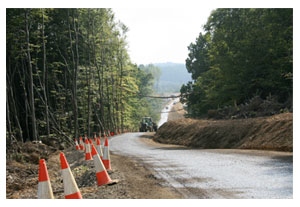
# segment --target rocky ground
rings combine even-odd
[[[86,162],[83,152],[76,151],[73,147],[63,150],[71,168],[74,177],[81,192],[83,198],[94,199],[130,199],[134,198],[138,199],[143,198],[181,198],[181,196],[172,189],[161,185],[162,181],[156,178],[151,171],[148,170],[146,166],[135,161],[127,157],[111,154],[111,164],[113,170],[109,172],[110,178],[118,182],[113,185],[97,186],[94,165],[92,160]],[[11,156],[7,158],[6,175],[6,195],[7,199],[33,198],[37,198],[38,174],[38,167],[39,159],[46,159],[46,162],[53,191],[55,198],[59,199],[64,198],[63,184],[60,167],[59,155],[60,151],[43,144],[37,144],[29,143],[23,144],[19,143],[20,149],[16,156]]]

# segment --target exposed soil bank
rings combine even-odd
[[[183,119],[173,121],[169,121],[160,127],[155,136],[154,140],[161,143],[183,145],[196,148],[217,149],[225,148],[232,149],[260,149],[265,150],[288,151],[293,152],[293,113],[285,113],[267,117],[251,118],[247,119],[233,120],[205,120]]]

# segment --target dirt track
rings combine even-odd
[[[112,172],[109,172],[111,178],[119,180],[117,184],[109,186],[108,185],[98,187],[96,184],[96,179],[93,161],[84,161],[84,153],[75,151],[72,147],[64,151],[75,179],[83,197],[91,199],[140,198],[181,198],[181,196],[170,188],[160,185],[161,181],[154,176],[141,162],[141,164],[124,156],[111,154],[111,158]],[[38,170],[38,163],[19,162],[13,161],[8,161],[6,172],[7,194],[7,199],[30,198],[37,198]],[[62,177],[60,172],[59,151],[53,152],[55,153],[50,154],[46,162],[52,187],[55,198],[64,198]]]

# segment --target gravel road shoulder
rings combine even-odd
[[[182,198],[182,196],[172,189],[161,185],[162,181],[158,179],[149,171],[145,165],[129,158],[111,153],[111,159],[112,171],[108,173],[113,180],[118,180],[117,184],[111,185],[107,185],[98,187],[96,184],[96,179],[94,165],[93,161],[86,161],[84,158],[84,153],[76,151],[72,148],[70,148],[64,151],[75,179],[83,197],[83,198],[94,199],[157,199],[162,198],[166,199],[177,198]],[[30,162],[11,160],[7,160],[6,179],[7,188],[6,193],[7,199],[37,198],[38,172],[38,162],[30,163]],[[60,199],[64,198],[63,189],[63,183],[60,169],[59,154],[59,150],[49,155],[46,161],[50,179],[54,195],[55,198]]]

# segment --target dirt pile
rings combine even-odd
[[[173,121],[169,121],[160,127],[155,136],[154,140],[161,143],[183,145],[191,147],[211,149],[216,148],[227,148],[250,149],[276,150],[281,151],[293,151],[293,113],[285,113],[267,117],[231,120],[205,120],[183,119]]]
[[[171,109],[171,110],[168,116],[168,121],[171,121],[184,118],[184,115],[187,113],[185,109],[184,111],[183,104],[180,102],[176,102],[178,103],[175,103]]]

